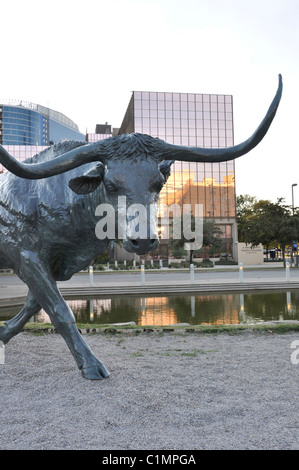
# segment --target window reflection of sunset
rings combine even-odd
[[[230,170],[225,174],[221,172],[221,181],[218,175],[208,176],[203,174],[201,179],[198,178],[195,172],[190,172],[186,169],[179,172],[172,173],[161,191],[159,199],[159,211],[158,216],[163,218],[165,210],[165,206],[170,206],[173,204],[178,204],[182,207],[183,204],[191,204],[192,208],[192,213],[195,213],[195,204],[203,204],[204,210],[204,216],[209,217],[235,217],[235,184],[234,171]]]

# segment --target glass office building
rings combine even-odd
[[[85,135],[79,132],[78,126],[71,120],[61,113],[33,103],[22,101],[9,101],[0,103],[0,145],[29,145],[46,146],[64,139],[85,140]]]
[[[152,92],[140,92],[134,91],[118,134],[134,132],[138,132],[157,137],[170,143],[180,145],[216,148],[232,146],[234,142],[233,129],[233,103],[232,96],[228,95]],[[235,217],[235,180],[234,161],[219,163],[201,163],[175,162],[172,166],[172,173],[160,194],[160,215],[163,228],[163,207],[175,204],[191,204],[192,212],[195,213],[195,204],[201,204],[203,208],[203,216],[214,220],[222,230],[223,246],[223,255],[233,258],[237,231]],[[160,251],[167,250],[167,243],[160,245]]]
[[[18,160],[22,161],[35,155],[43,150],[51,144],[64,140],[73,140],[86,141],[86,136],[79,132],[78,126],[70,119],[61,113],[45,107],[29,102],[8,100],[0,105],[0,144],[4,146],[6,150]],[[6,170],[0,164],[0,173]]]

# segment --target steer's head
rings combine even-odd
[[[9,155],[5,149],[0,146],[0,163],[16,175],[24,178],[35,179],[44,178],[66,172],[87,163],[97,162],[89,172],[70,181],[69,185],[73,191],[82,194],[90,193],[100,186],[105,193],[105,200],[112,205],[117,215],[118,236],[126,230],[126,234],[124,238],[124,247],[129,251],[141,254],[157,248],[157,235],[154,220],[156,215],[150,212],[157,202],[159,193],[168,176],[172,161],[209,162],[220,162],[234,159],[247,153],[260,143],[267,132],[275,116],[280,100],[282,92],[282,79],[279,74],[279,85],[275,96],[264,119],[251,137],[241,144],[227,148],[207,148],[189,147],[173,145],[156,138],[141,134],[125,134],[75,148],[49,161],[28,164],[19,162]],[[120,208],[119,203],[120,197],[127,199]],[[140,212],[136,207],[132,209],[133,204],[139,204]],[[124,218],[124,208],[128,212]]]
[[[90,193],[100,188],[100,201],[95,214],[102,217],[96,228],[96,234],[98,238],[115,238],[122,240],[123,246],[127,251],[142,254],[155,250],[159,245],[156,223],[159,194],[170,173],[170,167],[173,161],[169,160],[159,162],[149,154],[146,144],[147,136],[139,134],[122,135],[115,140],[113,148],[114,155],[104,163],[97,164],[83,175],[69,181],[70,188],[78,194],[85,194]]]

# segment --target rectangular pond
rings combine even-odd
[[[72,310],[78,323],[103,324],[127,322],[134,322],[141,327],[150,325],[161,326],[172,325],[180,323],[188,323],[192,325],[212,325],[258,323],[266,321],[299,320],[299,291],[274,291],[215,293],[201,293],[197,295],[184,294],[156,296],[124,296],[89,298],[78,298],[66,300]],[[21,307],[0,308],[0,321],[8,320],[18,313]],[[30,321],[50,323],[48,315],[42,310]]]

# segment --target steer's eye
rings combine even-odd
[[[162,180],[162,178],[158,180],[153,182],[152,185],[152,190],[156,192],[160,192],[162,188],[165,183],[164,177]]]
[[[171,171],[171,165],[175,162],[174,161],[169,161],[171,160],[167,161],[163,161],[159,166],[160,171],[164,179],[164,181],[165,183],[170,175]]]

